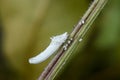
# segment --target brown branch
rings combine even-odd
[[[82,18],[78,23],[72,32],[69,36],[69,37],[65,45],[69,45],[67,46],[67,50],[65,50],[62,46],[61,48],[56,55],[48,65],[40,76],[38,80],[53,80],[56,75],[58,74],[61,69],[62,66],[63,68],[64,62],[65,61],[67,61],[70,56],[72,51],[73,51],[75,46],[77,45],[76,43],[78,40],[79,39],[85,35],[85,34],[88,30],[90,26],[93,22],[104,6],[107,2],[107,0],[94,0],[93,2]],[[67,42],[70,41],[70,43]]]

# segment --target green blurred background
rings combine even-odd
[[[44,62],[36,65],[32,65],[28,63],[28,59],[36,55],[40,52],[42,51],[49,45],[51,36],[61,34],[67,31],[68,32],[70,33],[73,29],[74,26],[79,20],[85,12],[91,3],[93,1],[89,0],[0,0],[0,80],[36,80],[44,69],[45,67],[53,57],[53,56]],[[80,46],[80,47],[77,48],[77,53],[72,53],[76,55],[74,55],[70,62],[59,77],[58,76],[57,80],[120,80],[120,0],[109,0],[109,1],[103,10],[97,18],[87,34],[84,39]]]

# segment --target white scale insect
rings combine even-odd
[[[51,39],[51,42],[47,48],[42,52],[36,56],[32,58],[29,59],[29,63],[32,64],[36,64],[40,63],[44,61],[48,58],[59,49],[61,45],[65,42],[68,36],[68,33],[66,32],[60,35],[55,36],[49,39]],[[70,39],[68,42],[69,43],[65,45],[63,46],[64,50],[67,50],[68,45],[69,44],[71,43],[72,39],[71,37],[71,41]],[[85,21],[83,20],[79,23],[80,25],[85,23]],[[82,40],[82,38],[80,38],[79,41],[80,43]]]
[[[36,64],[40,63],[44,61],[48,58],[59,49],[59,48],[66,40],[68,36],[68,34],[66,31],[65,33],[57,36],[55,36],[49,39],[51,39],[51,42],[47,48],[42,52],[36,56],[32,58],[29,59],[29,63],[32,64]]]

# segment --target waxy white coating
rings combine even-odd
[[[61,45],[65,42],[68,36],[67,32],[64,33],[60,35],[55,36],[49,39],[51,39],[51,42],[47,48],[42,52],[36,56],[32,58],[29,59],[29,63],[32,64],[36,64],[40,63],[44,61],[48,58],[59,49]]]

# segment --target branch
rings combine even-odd
[[[84,36],[94,21],[97,17],[98,15],[101,11],[105,5],[108,1],[109,0],[94,0],[93,2],[86,12],[82,18],[78,23],[72,32],[69,36],[69,37],[64,46],[65,46],[65,48],[61,47],[61,48],[56,55],[45,69],[41,75],[40,76],[38,80],[51,80],[55,79],[55,78],[66,65],[63,65],[70,60],[71,55],[74,51],[76,47],[77,47],[79,42],[84,38]]]

